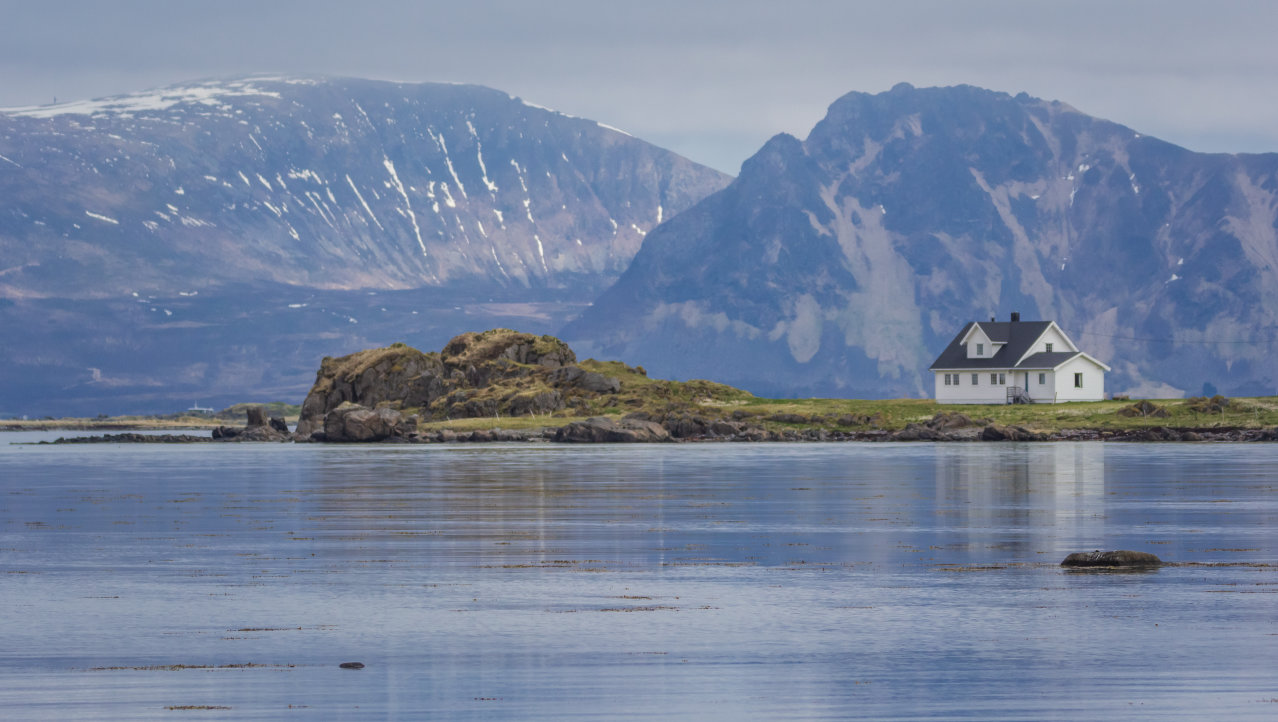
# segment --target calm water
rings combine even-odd
[[[1278,445],[924,444],[573,446],[400,446],[240,445],[31,447],[6,442],[56,436],[0,434],[0,708],[7,719],[402,719],[924,719],[1277,718],[1278,701]],[[1143,549],[1180,564],[1145,573],[1078,573],[1056,566],[1068,552],[1101,548]],[[344,661],[363,661],[363,671],[338,669]]]

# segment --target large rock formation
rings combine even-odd
[[[621,388],[618,380],[578,368],[573,350],[554,337],[497,329],[481,333],[466,333],[453,338],[439,353],[425,353],[401,343],[388,347],[363,351],[340,358],[324,358],[313,387],[303,403],[296,435],[304,439],[322,430],[329,439],[362,440],[395,435],[396,422],[382,410],[417,409],[427,418],[440,419],[547,414],[563,409],[568,401],[614,393]]]
[[[775,437],[748,420],[756,417],[736,407],[754,397],[736,388],[701,380],[678,382],[648,378],[645,369],[614,361],[578,360],[572,349],[560,339],[496,328],[482,333],[465,333],[450,340],[440,352],[425,353],[401,343],[336,358],[325,358],[302,408],[296,434],[298,440],[361,441],[388,440],[441,441],[523,440],[542,436],[541,431],[482,429],[466,432],[444,429],[418,430],[418,423],[473,418],[548,417],[546,427],[569,427],[545,432],[547,438],[562,441],[662,441],[693,438],[756,440]]]
[[[593,417],[583,421],[571,423],[556,430],[553,440],[562,443],[638,443],[667,442],[672,440],[671,434],[662,426],[653,422],[640,419],[626,418],[615,420],[603,417]]]

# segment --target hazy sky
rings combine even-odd
[[[922,86],[965,83],[1056,100],[1198,151],[1278,151],[1278,1],[1243,2],[1083,0],[817,2],[802,0],[487,1],[291,0],[94,0],[0,0],[0,107],[109,96],[199,78],[259,72],[345,75],[407,81],[451,81],[484,84],[548,107],[604,122],[731,173],[770,136],[783,130],[803,138],[832,101],[848,91],[881,92],[902,81]]]

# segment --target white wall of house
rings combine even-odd
[[[1007,387],[1013,385],[1013,373],[1004,369],[1002,370],[962,371],[935,371],[935,398],[940,403],[967,404],[1006,404]],[[1001,374],[1005,384],[991,383],[991,373]],[[946,386],[944,381],[946,373],[950,375],[952,383]],[[973,384],[973,374],[976,374],[977,383]],[[955,375],[958,377],[958,384],[953,383]]]
[[[1056,403],[1055,371],[1050,370],[1029,371],[1027,391],[1035,403]],[[1041,375],[1043,382],[1038,382]]]
[[[1035,403],[1055,403],[1073,401],[1096,401],[1104,399],[1104,370],[1086,358],[1077,357],[1055,370],[985,370],[977,372],[967,371],[935,371],[935,398],[939,403],[962,404],[1005,404],[1007,399],[1007,388],[1014,385],[1023,387]],[[1082,374],[1083,387],[1078,388],[1074,386],[1076,372]],[[991,373],[1002,374],[1003,383],[991,382]],[[951,376],[951,384],[945,384],[946,373]],[[975,372],[977,383],[972,383]],[[1041,374],[1043,382],[1038,382]]]
[[[1056,369],[1054,383],[1057,401],[1098,401],[1104,399],[1104,370],[1085,357],[1079,356],[1067,362]],[[1082,387],[1076,386],[1076,374],[1081,374]]]

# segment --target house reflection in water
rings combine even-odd
[[[963,543],[974,557],[988,558],[990,550],[1002,550],[1009,561],[1048,561],[1104,538],[1105,448],[1102,442],[1015,444],[992,443],[938,447],[935,455],[936,505],[937,521],[965,538]]]

